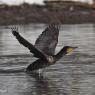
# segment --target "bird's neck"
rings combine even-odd
[[[54,56],[57,62],[62,56],[63,56],[67,54],[66,51],[66,49],[65,51],[63,47],[58,53]]]

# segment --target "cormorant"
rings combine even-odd
[[[31,53],[33,53],[35,57],[39,58],[38,59],[27,67],[26,70],[27,71],[31,71],[40,69],[51,65],[55,64],[55,62],[59,60],[62,56],[67,54],[73,51],[76,47],[66,46],[64,46],[55,56],[54,52],[55,54],[55,49],[58,42],[59,29],[58,25],[54,24],[52,24],[48,26],[37,39],[35,43],[35,45],[33,45],[25,39],[18,33],[18,29],[14,28],[12,28],[12,33],[16,38],[19,42],[19,43],[23,45],[29,49]]]

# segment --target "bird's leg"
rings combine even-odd
[[[42,70],[40,69],[38,70],[39,78],[41,76]]]
[[[41,75],[42,77],[42,70],[40,69],[36,70],[35,70],[31,72],[31,71],[28,72],[30,72],[33,74],[37,74],[39,78]]]

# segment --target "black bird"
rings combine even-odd
[[[59,60],[62,56],[67,54],[73,51],[76,47],[66,46],[64,46],[55,56],[54,52],[55,54],[55,49],[58,42],[59,30],[59,29],[58,25],[54,24],[52,24],[48,26],[37,39],[35,43],[35,45],[33,45],[25,39],[18,33],[18,29],[14,28],[12,28],[12,33],[16,38],[19,42],[21,44],[28,48],[30,51],[30,52],[34,54],[34,56],[38,58],[38,60],[37,60],[28,66],[26,70],[29,71],[37,70],[51,65],[55,64],[55,62]]]

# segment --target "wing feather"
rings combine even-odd
[[[54,55],[56,46],[58,42],[58,40],[59,30],[58,25],[54,24],[52,24],[48,26],[37,39],[35,43],[35,47],[39,49],[44,53],[48,55]]]
[[[18,32],[14,31],[12,31],[12,33],[16,38],[19,42],[21,44],[29,49],[31,53],[33,53],[35,57],[41,58],[42,59],[47,57],[41,52],[41,51],[34,47],[36,46],[33,45],[21,36]]]

